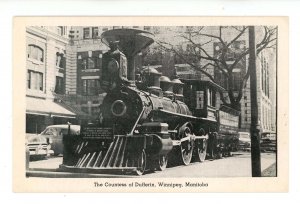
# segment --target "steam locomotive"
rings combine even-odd
[[[207,156],[214,158],[229,154],[235,147],[239,112],[230,108],[219,104],[217,94],[224,89],[211,81],[170,79],[152,68],[146,68],[137,74],[134,59],[137,54],[154,42],[152,34],[145,31],[130,29],[117,29],[107,31],[102,34],[102,41],[110,47],[109,51],[102,56],[102,66],[101,86],[107,93],[100,108],[101,109],[98,123],[81,126],[81,135],[77,137],[65,136],[63,140],[64,146],[63,162],[59,168],[65,171],[96,173],[112,173],[113,171],[125,173],[135,173],[140,176],[147,171],[164,170],[168,164],[175,165],[189,165],[192,160],[203,162]]]

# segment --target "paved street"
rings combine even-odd
[[[166,171],[145,175],[147,177],[251,177],[251,154],[247,152],[248,153],[237,154],[232,157],[225,158],[211,161],[206,159],[204,163],[193,163],[188,166],[179,166],[167,169]],[[262,153],[261,158],[261,163],[262,171],[272,165],[276,160],[275,153]]]
[[[207,160],[202,163],[193,163],[188,166],[179,166],[168,168],[164,172],[159,172],[149,173],[142,176],[147,178],[158,177],[215,177],[251,177],[251,154],[248,152],[239,152],[234,154],[234,156],[216,160],[211,161]],[[55,171],[62,162],[62,157],[52,157],[45,160],[31,161],[29,166],[30,170],[49,171]],[[276,162],[276,155],[273,153],[261,153],[261,163],[262,171],[266,169]],[[93,177],[103,177],[100,175],[93,175]],[[109,175],[105,175],[105,177],[109,177]]]

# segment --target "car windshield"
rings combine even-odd
[[[47,128],[46,130],[41,133],[41,134],[46,135],[57,135],[57,130],[54,128]]]
[[[240,138],[248,139],[249,137],[249,135],[240,135]]]
[[[275,140],[276,138],[277,137],[273,134],[264,134],[266,135],[262,135],[262,139],[268,139]]]
[[[45,135],[53,135],[55,136],[64,134],[63,135],[69,134],[68,133],[68,127],[49,127],[47,128],[40,134]],[[80,134],[80,126],[74,126],[76,125],[70,127],[72,128],[70,130],[72,135],[73,134],[78,134],[76,135]]]

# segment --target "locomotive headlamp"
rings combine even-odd
[[[109,73],[112,74],[117,72],[119,68],[119,64],[117,60],[113,59],[111,59],[108,63],[108,65],[107,65]]]
[[[121,100],[117,100],[113,102],[111,107],[111,111],[113,115],[118,117],[122,116],[126,113],[127,107],[125,103]]]

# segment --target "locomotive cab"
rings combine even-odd
[[[210,81],[188,80],[182,80],[184,83],[184,90],[183,94],[185,99],[185,101],[188,106],[193,113],[194,116],[199,117],[215,120],[217,119],[216,116],[217,105],[216,101],[217,97],[217,92],[220,91],[225,90],[222,87]]]

